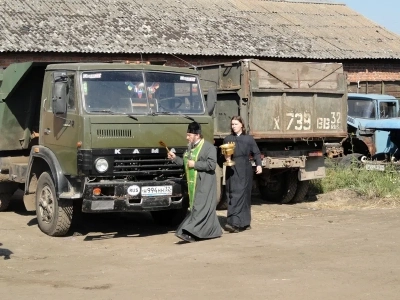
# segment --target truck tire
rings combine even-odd
[[[353,153],[345,156],[339,161],[339,165],[343,167],[348,167],[352,165],[352,164],[356,164],[359,163],[360,159],[363,155],[358,153]]]
[[[305,180],[307,181],[299,181],[297,185],[297,190],[292,200],[292,203],[298,203],[303,201],[308,191],[310,184],[310,180]]]
[[[13,194],[7,193],[1,193],[0,196],[0,212],[6,211],[11,201]]]
[[[73,200],[57,199],[54,182],[51,176],[48,172],[43,172],[40,176],[38,180],[36,192],[36,211],[37,219],[40,230],[50,236],[64,236],[70,228],[73,214]]]
[[[297,188],[297,172],[286,172],[276,176],[278,181],[273,185],[269,184],[265,185],[265,183],[261,182],[259,184],[259,188],[261,196],[264,200],[272,202],[285,204],[290,203],[295,195]]]

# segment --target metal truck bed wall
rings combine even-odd
[[[44,73],[46,64],[29,62],[31,63],[26,63],[14,64],[7,68],[0,71],[0,151],[17,150],[28,149],[32,136],[32,132],[38,132],[39,128],[39,122],[40,104]]]
[[[235,115],[241,115],[249,126],[251,134],[257,139],[316,138],[341,138],[347,135],[347,126],[346,122],[347,110],[347,86],[342,64],[336,63],[316,63],[264,61],[252,59],[230,63],[211,65],[198,67],[201,77],[204,93],[211,87],[217,87],[218,99],[215,112],[215,137],[227,136],[230,132],[230,118]]]

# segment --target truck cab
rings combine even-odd
[[[185,135],[188,124],[194,120],[201,124],[204,138],[212,142],[213,137],[212,112],[213,106],[211,98],[205,102],[200,90],[197,72],[186,68],[177,68],[145,63],[118,62],[112,63],[61,63],[55,64],[29,62],[10,65],[0,73],[0,167],[1,171],[0,192],[0,209],[5,210],[14,191],[18,188],[24,189],[24,202],[27,210],[36,212],[40,229],[48,235],[57,236],[67,234],[75,209],[88,213],[150,211],[156,222],[166,224],[179,223],[187,213],[187,194],[183,168],[167,159],[167,148],[181,156],[187,148]]]
[[[379,124],[391,122],[399,117],[399,105],[398,100],[394,97],[389,95],[371,94],[364,94],[348,93],[348,115],[347,119],[348,131],[348,137],[343,144],[344,155],[350,155],[359,159],[363,157],[371,158],[380,153],[388,153],[393,152],[394,146],[390,140],[388,131],[374,128],[374,124]]]

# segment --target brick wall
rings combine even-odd
[[[388,94],[400,98],[400,62],[397,60],[367,60],[359,62],[343,62],[344,69],[347,73],[348,83],[349,81],[348,90],[350,92],[356,93],[377,94]]]
[[[348,78],[349,82],[368,81],[400,81],[400,63],[398,60],[388,61],[380,61],[368,60],[370,61],[354,62],[344,62],[344,69],[348,74]]]

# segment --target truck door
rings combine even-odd
[[[76,84],[74,73],[66,71],[58,71],[54,72],[46,72],[45,79],[44,89],[42,96],[42,110],[39,143],[53,151],[59,162],[65,174],[73,175],[77,175],[77,143],[80,139],[78,130],[79,126],[77,93]],[[52,113],[52,103],[55,91],[55,82],[63,80],[66,84],[67,100],[67,106],[66,113],[61,115]]]
[[[375,139],[376,149],[377,153],[388,152],[392,152],[397,148],[391,141],[389,137],[389,131],[381,130],[375,130]],[[377,106],[377,119],[388,119],[397,117],[397,101],[377,101],[378,105]]]

